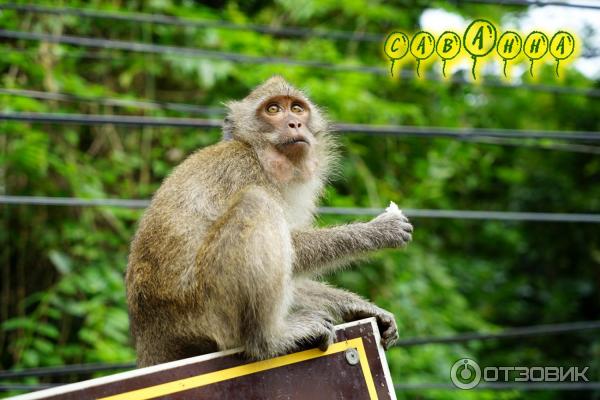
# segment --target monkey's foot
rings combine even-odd
[[[313,330],[309,336],[301,341],[301,347],[305,347],[309,348],[318,347],[322,351],[326,351],[328,348],[334,341],[336,337],[334,324],[328,319],[322,319],[315,326]]]

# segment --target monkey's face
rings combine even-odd
[[[296,153],[316,148],[329,130],[328,124],[318,107],[311,103],[304,93],[293,87],[280,76],[274,76],[254,89],[247,97],[240,101],[233,101],[226,103],[229,111],[224,121],[223,132],[224,139],[236,139],[249,144],[256,149],[266,146],[275,146],[283,151]]]
[[[237,140],[247,144],[255,151],[266,170],[280,182],[288,181],[292,178],[306,179],[316,176],[325,176],[327,168],[334,156],[335,144],[329,133],[329,124],[319,108],[310,101],[303,92],[293,87],[280,76],[274,76],[255,88],[248,96],[241,100],[225,103],[229,110],[224,120],[223,135],[224,140]]]
[[[309,128],[311,113],[310,106],[303,100],[299,98],[288,96],[276,96],[267,99],[260,104],[257,110],[257,117],[270,127],[266,130],[266,139],[282,153],[292,160],[296,160],[301,158],[307,154],[316,139]]]

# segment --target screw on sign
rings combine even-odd
[[[446,73],[445,70],[447,61],[455,58],[459,53],[461,49],[461,40],[459,35],[451,31],[447,31],[442,33],[438,39],[435,49],[437,54],[442,60],[442,72],[444,77],[446,77]]]
[[[543,33],[539,31],[533,31],[526,37],[524,45],[524,52],[526,56],[530,59],[530,74],[533,78],[533,67],[534,61],[542,58],[548,51],[548,43],[549,45],[548,37]]]
[[[419,31],[414,35],[412,40],[410,44],[410,51],[417,61],[417,76],[420,77],[420,70],[419,70],[421,61],[427,59],[433,54],[435,46],[435,40],[432,34],[424,31]]]
[[[393,77],[393,73],[394,65],[395,61],[401,59],[408,53],[409,47],[409,40],[406,34],[399,32],[392,32],[387,38],[384,45],[384,52],[391,61],[392,62],[390,72]]]
[[[478,57],[483,57],[490,53],[495,48],[497,37],[497,32],[495,26],[489,21],[482,19],[476,19],[468,26],[464,33],[463,40],[463,44],[466,50],[471,56],[473,58],[472,73],[474,79],[476,79],[476,65]]]
[[[507,77],[507,61],[512,60],[518,56],[521,51],[522,47],[522,39],[518,33],[511,31],[505,31],[500,37],[498,41],[497,47],[497,51],[498,55],[502,58],[504,63],[503,68],[503,72],[505,77]]]
[[[556,62],[556,68],[555,72],[557,77],[559,76],[559,66],[560,60],[565,60],[573,54],[575,46],[575,40],[573,36],[569,33],[564,31],[558,31],[552,38],[550,42],[550,51],[551,55],[555,58]]]

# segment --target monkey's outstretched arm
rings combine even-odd
[[[412,238],[413,229],[407,218],[400,211],[387,211],[367,223],[362,222],[326,228],[292,231],[292,239],[295,252],[294,273],[317,274],[328,272],[340,267],[370,251],[386,248],[400,247],[408,243]]]

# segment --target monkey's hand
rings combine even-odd
[[[378,313],[375,315],[381,335],[381,343],[385,350],[389,349],[396,342],[398,338],[398,334],[396,322],[393,314],[387,311],[382,309],[378,309]]]
[[[412,240],[412,236],[413,228],[408,219],[397,206],[395,203],[391,202],[389,207],[384,212],[368,223],[374,230],[374,237],[378,239],[384,247],[400,247],[405,245]]]
[[[393,314],[371,303],[363,301],[360,305],[356,305],[354,309],[344,316],[344,321],[353,321],[365,318],[375,317],[381,337],[381,343],[385,350],[392,346],[398,340],[398,331],[396,322]]]

